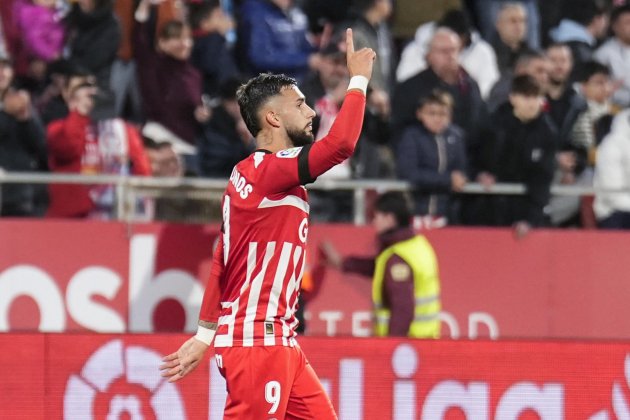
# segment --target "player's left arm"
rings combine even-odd
[[[169,382],[174,382],[182,378],[197,367],[211,343],[216,332],[218,319],[220,311],[220,285],[224,270],[223,247],[223,236],[221,233],[213,257],[213,261],[210,275],[204,293],[196,335],[190,338],[175,352],[163,358],[163,363],[160,367],[163,377],[169,378]]]

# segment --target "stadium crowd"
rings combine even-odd
[[[353,27],[356,48],[368,46],[378,52],[359,149],[352,158],[322,176],[334,179],[403,179],[413,184],[414,213],[431,226],[450,224],[513,226],[523,232],[537,226],[630,228],[630,2],[615,0],[508,1],[504,0],[187,0],[3,0],[0,4],[0,169],[7,171],[45,171],[67,173],[229,178],[234,165],[254,150],[254,142],[241,117],[235,93],[241,82],[261,72],[285,73],[297,79],[309,105],[318,113],[312,130],[317,140],[327,133],[340,108],[348,83],[343,37],[345,27]],[[111,217],[115,205],[113,188],[70,185],[46,186],[3,184],[0,204],[1,216]],[[351,221],[352,194],[338,191],[311,193],[313,218],[322,221]],[[488,187],[501,182],[525,184],[526,194],[519,196],[459,194],[469,181]],[[591,197],[549,195],[553,184],[591,186],[605,190]]]

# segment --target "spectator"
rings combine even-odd
[[[496,33],[492,39],[491,44],[496,54],[498,68],[500,73],[505,73],[513,70],[516,59],[523,53],[529,50],[527,43],[527,12],[525,8],[521,3],[513,2],[506,2],[501,4],[496,21]]]
[[[539,6],[537,0],[475,0],[473,3],[478,18],[480,31],[483,37],[488,40],[493,39],[496,35],[496,21],[501,9],[506,3],[517,3],[521,4],[526,13],[527,18],[525,32],[527,36],[527,43],[530,49],[539,49],[541,44],[540,39],[540,21]]]
[[[46,170],[46,152],[44,130],[34,114],[29,94],[24,91],[12,89],[11,85],[14,75],[14,71],[10,60],[5,57],[0,57],[0,169],[8,171],[24,171],[29,172]],[[13,217],[20,216],[41,216],[45,211],[45,204],[46,198],[45,187],[25,184],[1,184],[0,189],[0,215]]]
[[[142,0],[136,12],[136,19],[139,23],[134,38],[134,50],[138,67],[138,74],[145,113],[147,120],[161,124],[183,141],[194,146],[201,131],[201,125],[209,119],[209,110],[202,103],[202,78],[200,72],[189,62],[193,45],[193,41],[190,28],[181,21],[173,20],[168,21],[159,29],[157,43],[153,44],[154,23],[156,8],[150,4],[150,0]]]
[[[514,226],[518,237],[525,235],[531,227],[542,226],[546,221],[543,207],[549,202],[551,180],[553,176],[556,147],[556,130],[547,114],[541,113],[544,97],[541,88],[531,76],[523,75],[515,77],[513,82],[509,102],[500,107],[491,117],[492,125],[492,135],[488,143],[487,166],[490,174],[483,172],[480,181],[488,186],[494,182],[523,183],[526,187],[526,194],[522,196],[496,196],[492,223],[499,226]]]
[[[608,66],[612,72],[612,76],[620,85],[613,95],[613,102],[621,107],[626,107],[630,106],[630,4],[617,7],[612,11],[610,20],[611,26],[614,36],[612,37],[596,50],[594,57],[596,60]]]
[[[97,119],[113,118],[114,114],[115,101],[113,92],[110,85],[111,70],[121,41],[121,28],[114,14],[112,0],[80,0],[73,4],[70,12],[66,19],[68,37],[67,46],[72,61],[95,75],[98,88],[98,92],[92,116]]]
[[[630,159],[630,110],[624,110],[615,116],[611,131],[604,139],[597,149],[597,158],[595,170],[594,185],[596,189],[594,208],[599,227],[605,229],[630,229],[630,167],[628,163]],[[603,191],[605,190],[618,190],[616,191]]]
[[[135,21],[134,17],[135,9],[135,0],[116,0],[114,9],[121,26],[121,42],[117,53],[117,57],[112,66],[110,83],[115,97],[114,112],[117,117],[122,117],[133,120],[135,122],[139,123],[143,120],[142,101],[138,85],[137,74],[137,67],[134,59],[133,42],[133,36],[135,28]]]
[[[379,336],[393,336],[419,338],[440,338],[440,326],[439,313],[441,308],[438,264],[433,248],[424,236],[416,235],[410,227],[411,213],[407,198],[401,192],[388,192],[379,196],[375,204],[374,218],[372,223],[378,236],[379,254],[375,257],[350,257],[342,259],[330,243],[326,243],[322,248],[329,264],[348,273],[354,273],[373,277],[372,292],[374,307],[374,335]]]
[[[397,169],[399,178],[409,181],[415,188],[414,195],[414,214],[439,219],[445,219],[441,224],[458,222],[457,207],[452,193],[460,192],[466,183],[466,160],[464,136],[461,130],[451,124],[453,101],[449,94],[438,91],[434,91],[420,100],[416,113],[418,123],[406,128],[398,145],[397,154]]]
[[[349,79],[345,53],[336,42],[331,42],[321,52],[321,59],[317,71],[310,71],[307,75],[304,82],[300,87],[305,96],[307,103],[316,113],[312,123],[316,141],[323,138],[329,131],[336,118],[342,104]],[[352,193],[347,191],[320,191],[316,190],[309,192],[311,215],[316,222],[350,222],[352,218]],[[348,159],[320,176],[319,179],[349,179],[353,177],[353,168],[356,164],[360,152],[358,150],[352,159]]]
[[[349,75],[346,64],[345,53],[336,42],[330,42],[321,52],[321,59],[317,69],[309,71],[304,81],[300,87],[305,96],[308,105],[315,110],[317,114],[313,120],[313,132],[316,133],[316,139],[322,138],[327,133],[339,110],[339,107],[345,95],[345,91],[344,82],[347,86]]]
[[[161,134],[157,141],[146,137],[144,139],[144,145],[151,169],[151,175],[155,177],[161,177],[180,178],[184,176],[185,172],[184,164],[182,158],[176,153],[175,148],[168,140],[168,135]],[[177,196],[159,196],[152,200],[152,214],[149,219],[173,222],[188,222],[199,216],[201,204],[200,200],[192,199],[188,199],[180,194],[185,191],[180,188]]]
[[[487,97],[493,85],[500,77],[496,62],[496,56],[491,46],[474,30],[466,13],[460,10],[449,10],[438,22],[429,22],[419,27],[415,33],[415,37],[403,50],[396,72],[396,78],[398,82],[402,82],[427,68],[425,59],[428,45],[437,27],[445,27],[454,31],[459,35],[463,48],[459,57],[461,65],[478,84],[483,98]]]
[[[335,26],[348,20],[351,8],[352,0],[310,0],[302,3],[303,9],[308,18],[309,24],[309,30],[314,36],[319,37],[321,42],[315,45],[326,46],[326,37],[329,36]]]
[[[306,17],[300,8],[294,4],[294,0],[246,0],[241,7],[238,29],[239,54],[242,68],[252,75],[268,71],[276,73],[284,73],[296,78],[300,82],[304,77],[309,68],[316,68],[320,57],[308,40],[307,35],[308,23]]]
[[[594,50],[599,39],[605,36],[608,25],[608,17],[606,9],[603,4],[603,0],[563,0],[562,13],[563,18],[558,26],[550,31],[550,37],[554,42],[565,43],[572,49],[574,64],[573,76],[576,76],[581,70],[582,64],[591,60]]]
[[[47,128],[47,139],[49,151],[49,165],[53,172],[67,173],[125,175],[132,173],[138,175],[150,175],[150,166],[142,147],[141,139],[135,128],[119,119],[95,121],[89,116],[95,104],[96,84],[92,77],[69,77],[64,93],[70,113],[66,118],[52,122]],[[55,184],[50,187],[50,206],[47,213],[48,217],[82,217],[105,218],[112,217],[114,207],[113,188],[108,186],[65,185]]]
[[[428,68],[417,75],[396,86],[393,102],[392,120],[396,142],[406,126],[416,122],[416,115],[417,101],[436,88],[447,91],[454,99],[453,122],[465,131],[467,140],[467,155],[472,166],[478,154],[480,130],[487,122],[486,108],[481,96],[477,83],[459,66],[458,57],[460,46],[460,38],[451,30],[444,28],[438,28],[431,41],[427,55]]]
[[[580,91],[587,103],[587,107],[578,117],[573,127],[571,135],[571,143],[578,155],[579,164],[577,168],[594,167],[596,142],[595,133],[595,128],[598,120],[604,116],[614,112],[610,100],[612,93],[612,83],[610,77],[610,70],[604,65],[594,61],[584,63],[581,74],[578,80]]]
[[[46,126],[54,120],[63,118],[67,116],[69,112],[64,98],[62,94],[69,77],[76,76],[90,76],[89,72],[74,65],[69,61],[64,59],[60,59],[49,64],[47,70],[48,74],[47,79],[49,82],[43,90],[40,96],[36,98],[35,103],[43,124]]]
[[[547,58],[549,66],[549,81],[546,91],[546,98],[548,106],[549,114],[558,129],[559,133],[560,144],[564,147],[570,143],[570,134],[573,126],[579,114],[586,108],[586,104],[582,96],[573,88],[570,78],[573,67],[572,53],[570,48],[565,44],[552,44],[546,48],[545,54]]]
[[[575,184],[576,154],[571,138],[573,127],[579,115],[587,108],[586,101],[571,84],[570,79],[572,68],[572,56],[571,49],[565,44],[551,44],[545,52],[550,64],[549,77],[549,83],[546,96],[549,115],[558,130],[559,150],[556,156],[557,166],[552,184],[569,185]],[[555,195],[550,198],[547,212],[552,225],[566,227],[579,225],[580,198],[576,196],[565,196]]]
[[[254,151],[254,140],[243,121],[236,98],[236,90],[241,84],[238,79],[231,79],[224,82],[220,89],[220,98],[218,104],[212,110],[210,119],[204,127],[198,146],[200,176],[218,178],[229,178],[235,165]]]
[[[549,62],[546,56],[540,52],[532,51],[528,51],[519,56],[515,64],[514,71],[504,73],[492,89],[486,103],[490,112],[494,112],[503,104],[508,101],[511,89],[512,82],[515,77],[523,75],[528,75],[534,78],[544,93],[547,91],[549,82]]]
[[[365,47],[373,49],[377,54],[379,60],[376,61],[371,81],[371,86],[373,90],[381,91],[386,94],[387,101],[391,91],[393,80],[392,76],[395,62],[392,37],[388,27],[387,22],[392,12],[392,0],[353,0],[353,7],[358,16],[352,25],[355,47],[359,49]]]
[[[219,92],[219,86],[225,81],[238,75],[238,70],[234,59],[227,43],[226,34],[234,28],[234,22],[228,15],[224,13],[219,0],[211,0],[201,3],[190,5],[189,17],[194,39],[191,61],[202,74],[204,82],[203,92],[214,98]]]
[[[27,61],[40,60],[47,63],[60,58],[64,43],[64,28],[60,18],[60,14],[56,6],[57,0],[21,0],[16,3],[14,11],[15,17],[22,40],[23,52]]]
[[[591,186],[593,178],[593,168],[595,164],[595,151],[598,142],[596,138],[596,128],[599,121],[605,116],[609,116],[613,111],[610,102],[610,98],[612,94],[612,86],[609,69],[604,65],[595,61],[585,62],[578,80],[580,92],[587,104],[586,108],[579,114],[572,128],[570,136],[570,143],[564,146],[565,150],[558,155],[558,171],[555,181],[561,184]],[[550,203],[549,212],[553,225],[576,225],[580,219],[580,198],[576,196],[554,197]]]
[[[184,173],[184,169],[181,158],[179,156],[175,151],[171,143],[166,140],[162,141],[155,141],[149,138],[145,138],[143,143],[151,169],[151,175],[155,177],[183,177]]]
[[[414,35],[419,27],[427,23],[437,21],[449,11],[454,10],[463,10],[463,2],[460,0],[443,0],[439,1],[431,0],[396,0],[394,9],[393,26],[394,37],[403,43],[414,37]]]

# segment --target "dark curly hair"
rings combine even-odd
[[[256,137],[262,128],[260,122],[258,114],[262,106],[271,98],[280,94],[283,89],[294,86],[297,86],[297,82],[294,78],[281,74],[262,73],[239,87],[236,94],[241,114],[246,125],[251,134]]]

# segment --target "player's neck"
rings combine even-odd
[[[286,134],[281,136],[280,134],[273,131],[268,131],[262,130],[256,138],[257,149],[262,149],[267,150],[273,153],[293,147],[292,143]]]

